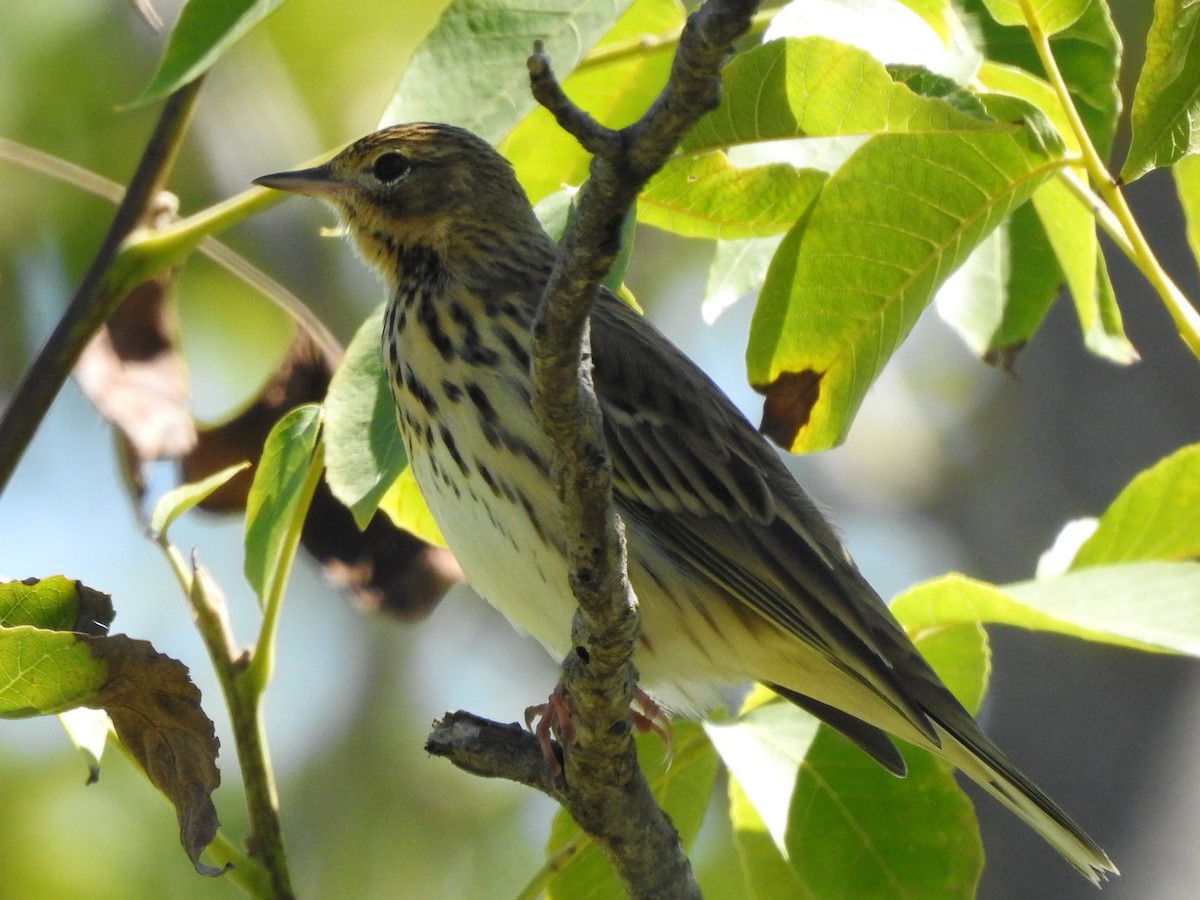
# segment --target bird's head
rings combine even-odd
[[[257,185],[316,197],[334,208],[360,254],[390,281],[398,277],[397,266],[403,251],[415,247],[430,247],[452,266],[456,258],[478,252],[479,233],[490,233],[493,248],[506,236],[529,243],[529,229],[542,233],[509,163],[487,143],[464,129],[441,124],[415,123],[389,127],[360,139],[327,162],[313,168],[269,174],[255,179]]]

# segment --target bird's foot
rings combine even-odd
[[[664,769],[670,769],[673,756],[673,745],[669,717],[657,702],[639,688],[634,694],[634,702],[641,710],[631,708],[631,716],[635,727],[643,733],[652,732],[662,740],[664,745]]]
[[[536,737],[549,773],[556,776],[562,771],[562,762],[554,747],[553,738],[557,737],[560,744],[565,747],[574,737],[574,728],[567,700],[567,692],[565,686],[559,681],[544,704],[538,704],[525,708],[525,725]]]
[[[567,700],[567,690],[560,681],[544,703],[527,707],[525,711],[525,726],[535,735],[549,773],[557,776],[562,770],[562,761],[554,743],[555,738],[564,749],[575,738],[575,730]],[[638,708],[631,708],[630,713],[633,724],[641,732],[652,732],[663,740],[665,767],[669,769],[672,761],[672,740],[667,713],[646,693],[639,689],[634,694],[634,702]]]

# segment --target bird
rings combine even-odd
[[[625,525],[629,578],[641,610],[641,632],[633,655],[642,691],[667,710],[695,716],[712,709],[729,687],[753,680],[764,684],[844,734],[889,771],[902,777],[906,764],[889,735],[945,758],[1004,804],[1094,884],[1118,870],[1099,845],[1008,760],[941,681],[852,561],[832,527],[760,433],[695,363],[626,303],[603,287],[589,320],[592,374],[612,469],[614,506]],[[420,122],[390,126],[360,139],[320,166],[259,176],[255,184],[320,199],[334,210],[358,255],[383,278],[390,295],[381,340],[382,359],[412,471],[436,523],[471,585],[517,628],[531,635],[558,661],[569,652],[573,601],[550,441],[533,413],[532,320],[561,250],[540,224],[509,162],[484,139],[452,125]]]

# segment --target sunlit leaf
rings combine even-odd
[[[900,596],[892,607],[910,633],[923,628],[975,622],[1001,624],[1145,650],[1200,655],[1200,563],[1147,562],[1089,567],[1059,577],[1000,586],[989,585],[958,575],[948,575],[914,587]]]
[[[722,72],[723,101],[720,107],[702,118],[680,145],[686,154],[737,144],[806,136],[867,135],[889,132],[941,132],[995,128],[990,120],[971,115],[942,99],[924,97],[892,79],[884,65],[864,51],[824,37],[776,40],[739,54]]]
[[[158,68],[149,85],[135,102],[141,104],[161,99],[204,73],[236,42],[282,4],[285,0],[190,0],[183,7]]]
[[[1146,560],[1188,560],[1200,557],[1200,454],[1200,444],[1193,444],[1182,448],[1136,476],[1121,492],[1100,518],[1097,528],[1076,554],[1072,567],[1077,568],[1112,563]]]
[[[60,631],[70,631],[92,635],[105,635],[116,613],[109,595],[61,575],[45,577],[0,583],[0,627],[33,626],[39,628]]]
[[[629,0],[534,0],[517,7],[506,0],[454,0],[414,54],[383,116],[381,125],[415,121],[444,122],[466,128],[493,144],[501,140],[534,106],[526,63],[535,40],[542,40],[558,75],[570,73],[612,25],[627,5]]]
[[[249,467],[250,462],[243,462],[225,468],[202,480],[180,486],[163,494],[156,503],[152,513],[150,525],[151,533],[157,536],[164,537],[171,524],[179,517],[214,493],[240,472]]]
[[[694,156],[681,156],[672,160],[653,178],[639,197],[638,218],[642,222],[686,236],[731,239],[769,236],[787,231],[812,203],[826,179],[825,173],[810,169],[799,170],[785,164],[740,168],[733,165],[724,153],[717,151]]]
[[[321,471],[322,453],[318,439],[322,416],[321,408],[314,403],[296,407],[280,419],[267,439],[248,499],[244,538],[245,552],[244,573],[261,601],[265,603],[286,572],[299,540],[300,528]]]
[[[108,667],[95,657],[89,644],[83,636],[67,631],[51,630],[24,625],[0,627],[0,718],[19,718],[57,713],[83,704],[93,697],[108,679]]]
[[[380,500],[378,506],[392,521],[396,526],[435,546],[446,547],[445,541],[425,501],[415,480],[411,467],[406,467],[389,487]]]
[[[376,309],[358,329],[330,383],[324,404],[325,416],[323,436],[326,458],[326,479],[333,495],[350,509],[360,529],[366,528],[385,494],[409,464],[396,420],[395,406],[379,351],[386,303]]]
[[[983,239],[1057,170],[1059,147],[1047,145],[1044,131],[1016,126],[1003,131],[876,136],[830,177],[808,217],[787,235],[774,258],[755,313],[747,354],[749,381],[766,396],[762,429],[782,446],[797,450],[818,450],[841,442],[870,384],[947,277]]]
[[[563,89],[574,102],[608,128],[623,127],[641,117],[665,83],[676,45],[670,41],[653,42],[656,37],[672,34],[684,24],[684,10],[678,0],[636,0],[628,8],[578,68],[563,81]],[[556,124],[550,112],[537,105],[498,147],[513,162],[519,179],[534,202],[566,185],[578,186],[586,179],[590,157],[576,139]],[[555,65],[560,74],[566,70],[556,58]]]
[[[1132,141],[1120,175],[1128,183],[1154,168],[1170,165],[1185,156],[1200,151],[1200,24],[1200,5],[1188,0],[1155,0],[1153,21],[1147,39],[1145,60],[1138,81],[1131,110]]]

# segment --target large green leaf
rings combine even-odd
[[[927,753],[904,746],[900,748],[909,769],[905,779],[897,779],[831,729],[822,729],[809,753],[792,797],[788,837],[789,860],[816,897],[902,897],[973,898],[983,866],[983,850],[973,806],[954,778],[952,767]]]
[[[674,42],[652,40],[659,35],[669,35],[681,28],[686,14],[678,0],[635,0],[579,67],[564,80],[563,89],[574,102],[607,127],[618,128],[630,124],[642,115],[666,82],[675,47]],[[572,136],[555,124],[552,115],[539,105],[515,127],[499,148],[514,164],[517,175],[534,203],[565,185],[579,186],[587,176],[590,156]],[[554,60],[560,73],[569,71]]]
[[[757,897],[861,897],[888,896],[971,897],[982,869],[982,851],[972,805],[956,784],[950,766],[923,752],[903,746],[909,776],[898,780],[842,736],[787,702],[762,702],[769,692],[758,688],[735,723],[705,726],[730,770],[731,814],[747,880]],[[950,686],[972,707],[977,706],[985,684],[988,665],[986,638],[974,623],[955,627],[926,629],[918,646]]]
[[[830,177],[810,213],[786,236],[773,261],[754,316],[747,354],[749,381],[767,397],[762,427],[777,443],[795,450],[825,449],[842,441],[866,391],[942,283],[1004,218],[1019,206],[1060,167],[1060,149],[1043,130],[1030,126],[1010,126],[1002,130],[875,136]]]
[[[745,168],[735,167],[724,152],[714,151],[694,156],[681,156],[670,160],[650,182],[638,199],[638,217],[641,222],[686,236],[731,239],[769,236],[786,232],[814,201],[827,176],[813,169],[798,169],[783,163]]]
[[[656,800],[678,831],[685,848],[690,848],[698,832],[712,791],[718,765],[717,755],[698,724],[677,720],[671,724],[672,758],[668,767],[663,758],[664,748],[658,735],[646,734],[638,736],[639,756]],[[565,860],[545,886],[545,898],[568,898],[572,900],[619,900],[626,895],[615,873],[602,852],[581,830],[565,811],[560,810],[554,820],[547,846],[547,857]]]
[[[158,69],[136,103],[148,103],[162,98],[203,74],[237,41],[282,4],[285,0],[190,0],[183,8],[171,34]]]
[[[1200,443],[1182,448],[1136,476],[1121,492],[1101,517],[1094,533],[1080,548],[1071,565],[1076,568],[1112,563],[1157,560],[1188,560],[1200,557],[1200,455]]]
[[[244,572],[251,586],[264,604],[281,589],[297,546],[301,527],[322,469],[323,455],[319,439],[322,416],[321,406],[306,404],[292,409],[277,422],[266,440],[247,501],[244,538],[245,552]]]
[[[909,631],[967,623],[992,623],[1067,635],[1094,641],[1145,650],[1200,655],[1200,563],[1146,562],[1091,567],[1048,579],[998,586],[983,583],[958,575],[948,575],[914,587],[898,597],[891,608]]]
[[[529,87],[526,62],[535,40],[541,40],[559,76],[570,73],[617,19],[629,0],[529,0],[515,7],[509,0],[454,0],[414,54],[383,115],[381,125],[413,121],[439,121],[461,126],[496,144],[535,106]]]
[[[108,679],[108,666],[92,654],[92,647],[83,636],[70,632],[20,625],[0,627],[0,718],[18,718],[58,713],[85,703],[99,691]]]
[[[380,343],[386,304],[381,304],[359,327],[331,381],[324,403],[325,421],[323,436],[326,458],[326,479],[333,495],[350,509],[360,529],[366,528],[385,494],[408,465],[407,455],[396,423],[394,403],[380,354]]]
[[[797,137],[878,134],[888,132],[939,132],[994,128],[988,118],[973,115],[940,98],[923,96],[893,79],[883,64],[864,51],[820,36],[800,39],[787,38],[773,41],[740,54],[722,71],[723,101],[720,107],[702,118],[680,145],[684,153],[697,153],[736,144]]]
[[[1200,148],[1200,79],[1200,6],[1190,0],[1155,0],[1154,18],[1147,39],[1145,61],[1137,83],[1131,113],[1132,141],[1120,175],[1124,181],[1130,182],[1154,168],[1169,165]]]

